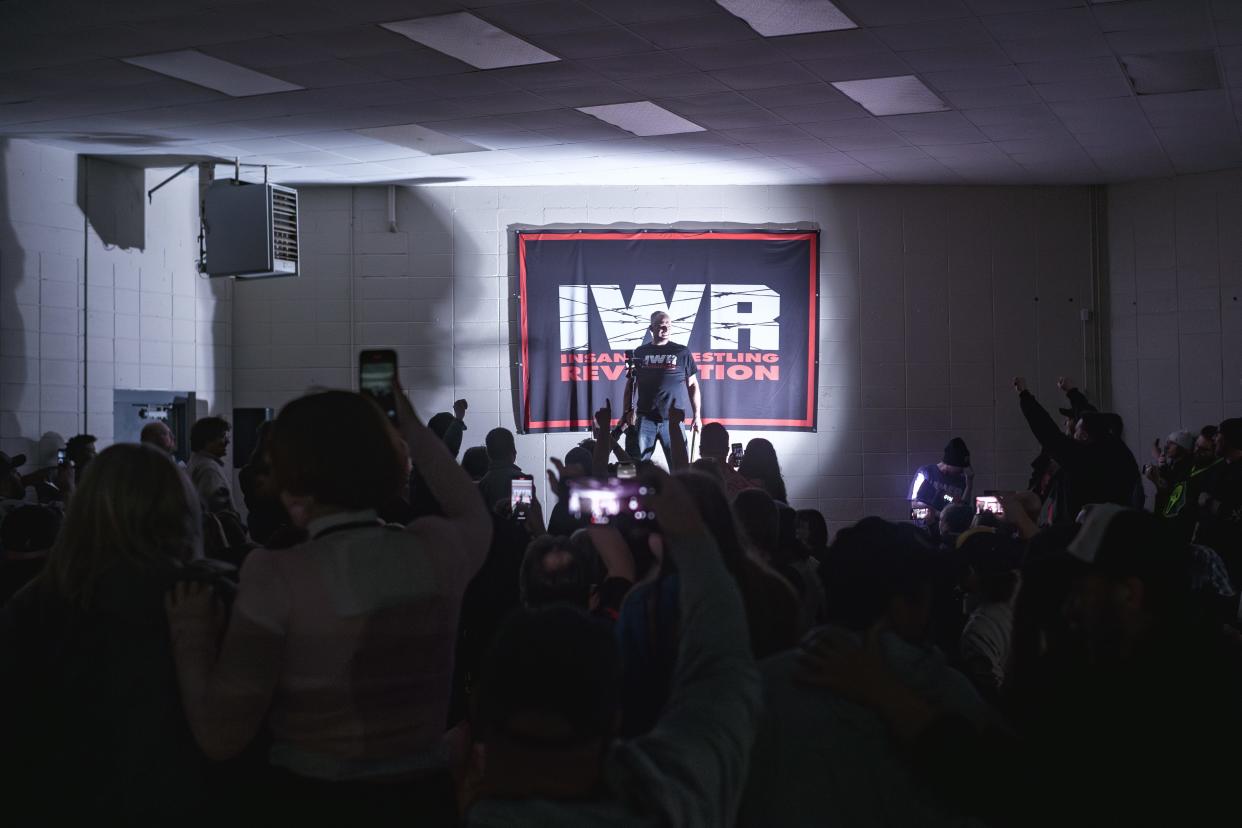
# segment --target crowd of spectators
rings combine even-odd
[[[27,458],[0,453],[0,698],[5,814],[54,824],[556,826],[1204,825],[1232,821],[1242,715],[1242,418],[1175,432],[1153,442],[1151,462],[1141,467],[1125,443],[1121,417],[1097,410],[1068,377],[1060,424],[1016,377],[1017,404],[1040,448],[1027,491],[977,491],[968,445],[950,438],[940,461],[914,470],[910,521],[867,518],[832,535],[820,511],[792,508],[775,447],[759,437],[737,452],[721,423],[701,424],[701,458],[690,458],[677,406],[669,408],[667,471],[628,452],[610,407],[596,413],[593,434],[546,471],[552,506],[515,496],[515,482],[529,488],[512,431],[498,427],[465,451],[467,401],[423,421],[400,392],[395,425],[368,396],[325,390],[292,401],[259,430],[234,496],[227,420],[205,416],[189,430],[189,462],[176,462],[177,438],[163,422],[148,424],[139,442],[96,450],[94,436],[74,436],[56,467],[22,473]],[[635,487],[630,509],[605,521],[574,499],[592,486]]]

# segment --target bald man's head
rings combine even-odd
[[[171,429],[163,421],[152,421],[143,427],[140,437],[142,443],[151,445],[169,454],[174,453],[177,447],[175,438]]]

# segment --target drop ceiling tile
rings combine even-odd
[[[627,0],[623,3],[618,3],[614,0],[580,0],[583,4],[620,23],[639,23],[660,20],[672,20],[706,15],[720,8],[711,0]]]
[[[1056,83],[1069,81],[1117,77],[1122,75],[1116,57],[1109,55],[1099,57],[1024,63],[1018,67],[1031,83]]]
[[[214,44],[202,47],[200,51],[226,61],[256,69],[322,61],[331,59],[331,53],[327,50],[310,44],[298,43],[281,36],[273,36],[234,42]]]
[[[1192,129],[1203,126],[1236,123],[1224,90],[1214,90],[1173,94],[1141,96],[1138,100],[1153,127],[1188,127]]]
[[[574,86],[601,81],[601,76],[581,63],[562,61],[511,67],[487,71],[492,75],[503,81],[510,87],[536,91],[561,87]]]
[[[930,72],[1010,65],[1011,61],[1007,54],[995,45],[989,44],[949,47],[940,47],[924,50],[901,52],[901,57],[918,72]]]
[[[1042,100],[1034,88],[1028,85],[1018,86],[994,87],[979,89],[966,89],[942,92],[942,96],[955,107],[962,110],[1037,103]]]
[[[585,61],[584,65],[590,69],[615,80],[625,80],[633,78],[649,78],[680,74],[695,71],[695,67],[671,54],[655,52],[643,55],[642,60],[636,60],[631,57],[609,57]]]
[[[879,119],[873,118],[865,118],[803,125],[802,127],[808,134],[827,139],[832,139],[850,137],[872,137],[877,138],[896,137],[896,134]]]
[[[922,79],[936,89],[943,92],[967,89],[982,89],[1023,85],[1027,81],[1014,65],[973,69],[922,73]]]
[[[1076,8],[1055,9],[1014,14],[989,15],[983,18],[983,23],[996,39],[1003,41],[1042,38],[1054,38],[1058,39],[1091,36],[1099,33],[1101,29],[1090,9],[1080,6]]]
[[[871,31],[860,28],[856,29],[786,36],[770,39],[774,46],[789,59],[800,61],[831,57],[846,57],[855,55],[889,51],[889,47],[885,44]]]
[[[1156,28],[1106,33],[1106,39],[1113,50],[1121,54],[1157,52],[1163,51],[1210,50],[1215,46],[1212,29],[1204,25],[1192,27]]]
[[[920,148],[906,147],[881,148],[865,150],[854,150],[847,153],[854,159],[869,166],[877,164],[914,163],[924,163],[932,160]]]
[[[690,48],[752,40],[758,40],[760,36],[741,19],[725,14],[718,8],[711,16],[629,25],[629,30],[662,49],[673,49]]]
[[[992,36],[980,21],[969,19],[935,21],[895,26],[885,26],[874,29],[874,35],[895,51],[906,51],[945,47],[972,46],[992,43]]]
[[[776,125],[751,128],[721,130],[723,134],[741,143],[748,144],[759,144],[773,142],[801,141],[809,138],[808,133],[794,126],[786,125]]]
[[[763,107],[770,108],[781,106],[808,105],[827,102],[843,102],[851,100],[828,83],[817,82],[792,86],[766,88],[745,92],[746,97]]]
[[[1145,115],[1137,100],[1132,97],[1124,97],[1104,100],[1094,100],[1064,101],[1051,103],[1050,107],[1067,129],[1073,132],[1096,132],[1111,127],[1117,130],[1150,136],[1150,128]]]
[[[1186,52],[1168,52],[1138,55],[1123,55],[1120,60],[1138,95],[1163,94],[1214,89],[1220,88],[1221,82],[1216,55],[1210,50]]]
[[[524,37],[560,33],[588,29],[603,29],[609,25],[609,21],[580,4],[571,0],[551,0],[551,2],[513,3],[478,10],[477,16],[510,33]],[[416,15],[405,13],[394,19],[427,16],[421,11]]]
[[[778,87],[785,87],[803,84],[812,84],[817,81],[817,77],[793,62],[787,62],[737,69],[728,69],[711,72],[712,76],[731,88],[739,90],[751,90]]]
[[[970,10],[959,0],[867,0],[850,4],[849,15],[862,26],[878,26],[897,25],[935,20],[970,17]]]
[[[624,85],[642,98],[680,97],[711,93],[729,90],[724,84],[707,73],[695,72],[693,73],[647,78],[634,78],[625,80]]]
[[[700,69],[708,71],[745,67],[784,62],[787,58],[768,39],[758,38],[757,39],[729,44],[681,50],[675,53],[677,57]]]
[[[577,86],[541,90],[538,94],[550,101],[566,107],[583,107],[636,101],[635,93],[626,87],[607,81],[601,80],[594,83]]]
[[[800,106],[786,106],[769,108],[771,111],[793,124],[814,124],[847,119],[868,118],[873,116],[851,99],[844,101],[828,101]]]
[[[1188,20],[1204,16],[1207,4],[1200,0],[1149,0],[1145,2],[1096,2],[1091,10],[1105,31],[1129,30],[1150,27],[1172,27],[1186,24]]]
[[[742,110],[753,110],[756,106],[748,97],[734,91],[692,96],[660,98],[659,102],[668,108],[686,117],[692,118],[700,114],[715,113]]]
[[[329,53],[332,57],[347,58],[376,55],[405,50],[410,43],[408,39],[400,35],[377,26],[366,25],[322,31],[302,32],[286,35],[287,39],[295,44],[309,47]]]
[[[475,67],[415,43],[408,41],[409,46],[397,51],[344,58],[351,64],[391,79],[402,80],[474,71]]]
[[[706,113],[693,117],[693,121],[709,129],[728,130],[784,123],[780,117],[761,109],[754,108],[750,110],[741,110],[712,113]]]
[[[504,80],[505,75],[494,71],[468,71],[465,72],[404,81],[400,86],[409,91],[411,100],[424,100],[436,98],[450,98],[492,94],[502,94],[512,91],[513,87]]]
[[[532,43],[563,59],[577,60],[622,55],[630,55],[653,51],[653,47],[650,43],[618,26],[606,28],[568,33],[545,35],[528,38]]]
[[[978,127],[989,126],[1001,124],[1036,123],[1055,123],[1055,119],[1048,107],[1041,104],[1021,105],[974,110],[968,110],[961,113]]]
[[[1082,79],[1043,84],[1035,84],[1034,88],[1045,101],[1052,102],[1059,101],[1092,100],[1106,98],[1129,97],[1132,93],[1129,83],[1122,77],[1103,77],[1105,78]]]
[[[1036,38],[1002,41],[1001,46],[1016,63],[1023,63],[1106,56],[1112,55],[1113,51],[1103,34],[1079,37],[1065,38]]]
[[[355,84],[381,82],[387,79],[383,76],[340,60],[327,60],[322,62],[302,63],[279,67],[268,67],[264,73],[306,88],[317,88]]]
[[[830,146],[840,151],[852,153],[859,150],[866,150],[896,148],[910,146],[905,140],[890,131],[888,134],[831,137],[824,139]]]
[[[835,58],[805,61],[803,65],[825,81],[839,81],[898,76],[911,74],[910,66],[894,53],[889,52],[843,58]]]

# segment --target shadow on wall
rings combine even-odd
[[[10,205],[14,195],[9,178],[12,173],[11,142],[0,137],[0,449],[11,455],[20,453],[35,458],[36,444],[23,436],[27,431],[23,429],[19,413],[26,395],[31,394],[27,365],[38,358],[37,331],[28,331],[24,314],[38,311],[38,279],[27,274],[35,268],[19,245]],[[28,433],[37,432],[37,421]]]
[[[77,205],[86,216],[92,229],[97,233],[105,247],[118,247],[124,249],[145,249],[145,213],[146,209],[145,186],[145,170],[85,156],[78,156],[78,176]]]

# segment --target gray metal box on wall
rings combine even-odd
[[[205,238],[205,272],[213,277],[259,278],[277,276],[297,276],[299,271],[299,252],[297,192],[293,189],[273,184],[258,184],[221,180],[209,184],[204,200],[203,215]]]

